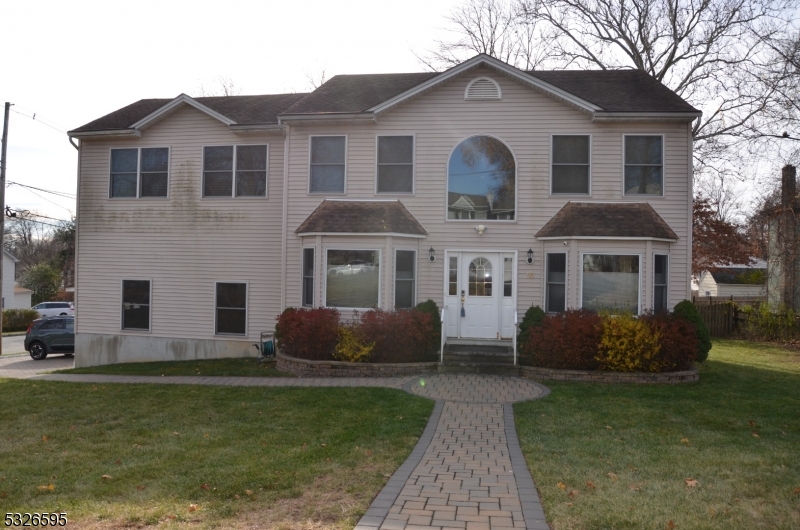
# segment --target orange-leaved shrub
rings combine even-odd
[[[384,363],[420,362],[436,360],[435,351],[432,338],[436,335],[431,320],[431,315],[421,311],[413,310],[384,311],[379,309],[373,309],[362,314],[356,331],[362,343],[367,344],[374,343],[370,358],[370,362]]]
[[[660,371],[675,371],[689,369],[695,361],[699,359],[702,346],[694,325],[689,321],[675,314],[659,313],[654,315],[644,315],[639,318],[647,322],[651,327],[659,332],[661,347],[658,356]]]
[[[661,371],[659,356],[661,345],[661,330],[652,326],[644,319],[635,318],[631,313],[614,316],[606,316],[603,320],[603,331],[596,358],[601,370],[626,372],[657,372]]]
[[[336,345],[338,341],[339,317],[338,310],[331,308],[323,308],[305,309],[287,308],[277,319],[275,336],[283,353],[295,357],[310,360],[332,360]]]
[[[576,309],[545,316],[540,325],[528,327],[528,341],[521,346],[520,363],[541,367],[561,369],[594,370],[599,366],[596,357],[603,329],[601,317],[595,313],[584,309]]]

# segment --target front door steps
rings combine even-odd
[[[438,372],[507,375],[519,375],[519,367],[514,365],[513,344],[511,340],[465,339],[448,338],[445,345],[443,355],[443,363],[438,366]]]

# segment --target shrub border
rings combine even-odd
[[[552,380],[586,382],[618,384],[674,384],[693,383],[699,381],[699,373],[696,367],[684,371],[666,372],[620,372],[573,370],[557,369],[527,366],[520,366],[520,376],[537,381],[544,380]]]
[[[307,360],[289,356],[277,351],[277,370],[291,373],[300,377],[387,377],[413,375],[417,375],[426,373],[437,372],[439,362],[395,363],[354,363],[342,361],[333,361]]]
[[[300,359],[283,354],[279,351],[277,355],[277,370],[303,377],[389,377],[415,375],[438,372],[440,363],[436,362],[408,363],[353,363],[341,361],[324,361]],[[699,381],[699,371],[695,368],[684,371],[655,373],[586,371],[553,369],[518,365],[519,376],[537,381],[549,380],[573,381],[618,384],[674,384],[693,383]]]

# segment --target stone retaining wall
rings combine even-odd
[[[520,376],[538,381],[553,380],[589,382],[609,383],[658,384],[676,384],[698,382],[699,374],[696,368],[684,371],[656,373],[622,372],[610,372],[554,369],[525,366],[520,366]]]
[[[288,372],[301,377],[390,377],[423,374],[437,372],[438,362],[406,363],[355,363],[336,361],[317,361],[294,358],[278,352],[277,357],[277,369],[284,372]]]

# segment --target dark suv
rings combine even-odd
[[[74,354],[74,317],[68,316],[59,316],[57,317],[49,317],[35,320],[28,328],[24,342],[24,348],[34,360],[42,360],[49,354],[57,353],[62,354]]]

